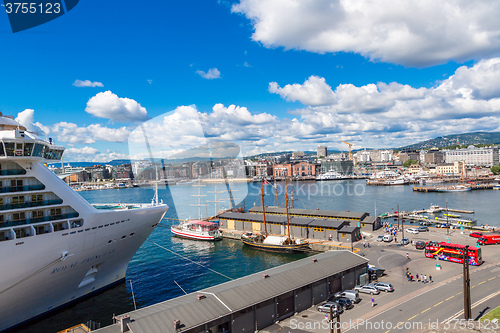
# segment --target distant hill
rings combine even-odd
[[[460,145],[464,145],[493,144],[500,144],[500,132],[475,132],[473,133],[469,133],[449,135],[443,137],[439,137],[425,141],[410,145],[399,148],[400,149],[413,149],[417,150],[422,149],[429,149],[435,147],[440,148],[449,147],[447,146],[457,145],[457,139]]]
[[[113,166],[125,164],[130,164],[131,162],[130,160],[126,159],[121,159],[119,160],[113,160],[109,162],[70,162],[64,161],[64,165],[67,166],[68,164],[72,166],[73,167],[88,167],[96,165],[113,165]],[[50,163],[50,165],[57,167],[58,167],[62,166],[61,165],[60,161],[56,163]]]

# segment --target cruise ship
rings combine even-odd
[[[158,224],[168,209],[167,205],[154,201],[150,204],[123,205],[120,209],[96,209],[43,164],[60,161],[65,148],[53,143],[51,139],[45,140],[15,121],[13,117],[0,114],[0,328],[0,332],[8,329],[121,281],[125,278],[127,266],[135,253]]]

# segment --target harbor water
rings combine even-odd
[[[212,183],[203,187],[204,194],[198,207],[197,189],[189,184],[159,188],[159,198],[171,206],[161,223],[139,250],[129,265],[125,282],[45,316],[14,330],[19,333],[54,332],[91,320],[105,326],[111,324],[113,314],[120,314],[134,309],[134,298],[138,308],[147,306],[189,293],[295,260],[303,258],[308,254],[274,254],[246,248],[240,241],[227,239],[214,243],[186,240],[173,237],[169,228],[179,218],[198,218],[198,214],[205,216],[213,215],[215,211],[214,204],[207,201],[218,201],[218,209],[229,208],[229,198],[209,193],[218,191]],[[428,209],[430,205],[476,211],[473,215],[460,214],[464,217],[477,219],[478,223],[500,227],[499,208],[500,191],[485,190],[451,193],[414,193],[411,186],[366,186],[364,180],[340,180],[322,182],[306,181],[293,183],[293,204],[297,208],[366,212],[379,215],[396,211],[398,206],[401,211]],[[149,203],[154,194],[154,188],[132,188],[78,192],[90,203]],[[246,209],[261,204],[260,183],[230,183],[235,203],[243,203]],[[284,206],[284,183],[278,183],[275,190],[271,185],[265,185],[265,205],[276,206],[276,191],[280,207]],[[292,195],[288,195],[292,206]]]

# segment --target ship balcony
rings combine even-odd
[[[26,170],[22,169],[3,169],[5,170],[0,170],[0,176],[5,176],[20,175],[24,175],[26,174]]]
[[[63,199],[54,199],[54,200],[32,201],[25,202],[21,203],[9,203],[1,205],[0,206],[0,211],[4,210],[19,209],[34,207],[47,206],[58,205],[63,203]]]
[[[72,213],[67,213],[55,215],[39,217],[34,218],[30,218],[0,222],[0,228],[9,227],[13,227],[22,225],[26,225],[36,223],[44,222],[74,218],[79,216],[79,212],[70,212]]]
[[[11,186],[1,187],[0,189],[0,193],[8,193],[19,192],[32,191],[43,190],[45,189],[45,185],[41,184],[40,185],[36,185],[16,186]]]

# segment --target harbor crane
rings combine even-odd
[[[348,142],[344,141],[340,141],[343,143],[347,144],[349,147],[348,159],[351,160],[352,160],[352,156],[351,149],[354,144],[355,143],[351,143],[350,139]]]

